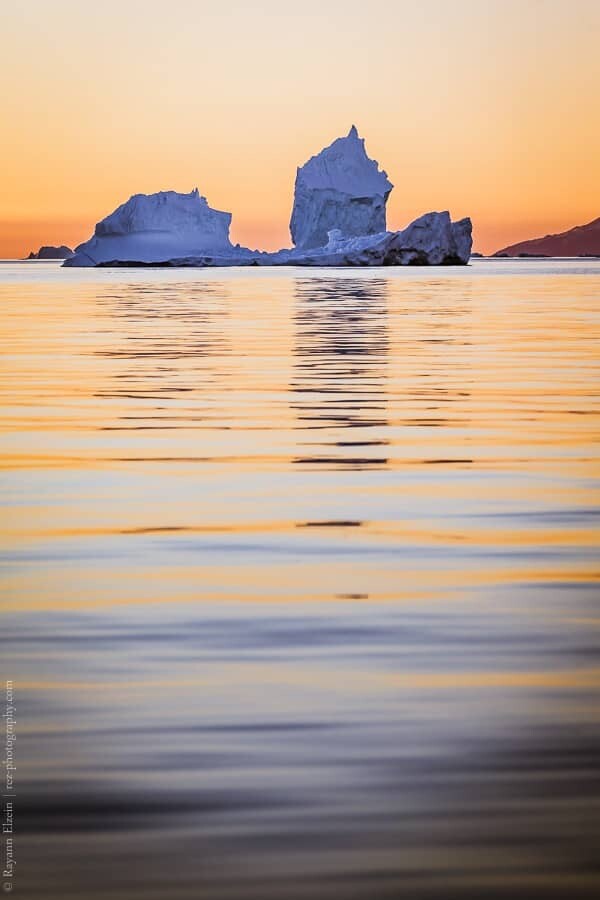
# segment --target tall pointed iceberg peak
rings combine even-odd
[[[208,252],[231,251],[232,247],[229,237],[231,213],[214,210],[196,188],[187,194],[174,191],[162,191],[152,194],[135,194],[96,225],[94,236],[76,248],[75,255],[68,262],[69,266],[96,265],[113,261],[161,262],[180,256],[199,255]]]
[[[346,238],[383,232],[387,229],[385,205],[393,186],[376,161],[368,158],[362,138],[353,124],[347,136],[337,139],[297,170],[290,228],[292,239],[296,247],[306,249],[327,245],[329,231],[336,229]]]

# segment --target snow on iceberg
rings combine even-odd
[[[374,234],[386,231],[386,214],[385,205],[393,186],[384,171],[380,171],[377,162],[369,158],[365,150],[364,141],[353,124],[348,135],[337,139],[297,170],[293,207],[290,224],[292,240],[296,247],[307,249],[326,245],[328,238],[328,232],[334,229],[338,230],[346,237]]]
[[[110,263],[161,263],[176,257],[199,255],[208,252],[226,254],[234,250],[229,238],[231,214],[212,209],[196,187],[188,194],[171,191],[163,191],[150,195],[136,194],[96,225],[94,236],[76,248],[75,255],[64,263],[68,266],[92,266]]]

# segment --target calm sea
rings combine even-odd
[[[600,261],[481,261],[464,268],[345,270],[66,270],[53,263],[0,263],[1,362],[2,675],[13,682],[15,708],[14,895],[47,900],[335,900],[593,897],[600,889],[600,632],[599,601]]]

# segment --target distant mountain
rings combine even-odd
[[[74,255],[72,250],[68,247],[64,245],[58,247],[52,246],[43,246],[36,252],[31,252],[26,259],[33,260],[35,259],[40,260],[66,259]]]
[[[600,256],[600,218],[585,225],[575,227],[562,233],[550,235],[540,238],[524,241],[507,247],[494,253],[495,257],[506,256],[510,257],[525,256],[565,256],[569,257],[578,256]]]

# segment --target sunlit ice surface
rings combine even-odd
[[[479,261],[466,268],[353,270],[62,270],[55,264],[0,264],[2,320],[2,671],[14,682],[17,713],[14,894],[30,898],[206,898],[210,900],[593,897],[598,893],[600,782],[598,591],[600,261]]]

